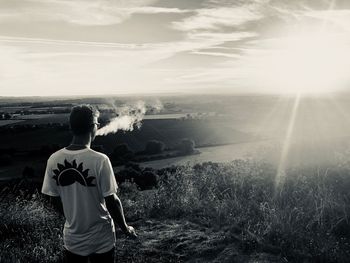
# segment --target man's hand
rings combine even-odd
[[[134,227],[131,226],[127,226],[127,228],[126,235],[132,238],[137,238],[137,235],[135,230]]]
[[[107,208],[113,219],[119,226],[124,233],[128,236],[133,238],[137,238],[136,232],[134,228],[132,226],[128,226],[125,220],[123,209],[122,205],[120,200],[116,194],[112,194],[112,195],[105,197],[106,204]]]

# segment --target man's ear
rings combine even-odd
[[[90,135],[91,140],[94,140],[96,136],[96,130],[94,128],[94,124],[90,129],[89,135]]]

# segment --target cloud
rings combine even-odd
[[[263,82],[257,80],[265,73],[272,73],[265,68],[270,57],[277,59],[279,45],[286,35],[306,29],[318,29],[320,25],[333,26],[346,31],[350,29],[350,10],[314,10],[309,7],[317,5],[317,1],[257,0],[216,0],[204,1],[168,0],[164,1],[148,0],[97,0],[93,1],[83,0],[74,1],[62,0],[0,0],[0,17],[2,34],[7,36],[0,36],[0,54],[4,63],[0,66],[1,86],[3,93],[22,95],[39,94],[86,94],[158,91],[194,88],[223,87],[229,89],[241,89],[258,90]],[[345,35],[338,41],[350,41]]]
[[[189,13],[193,11],[191,10],[175,8],[153,7],[155,6],[146,6],[144,7],[128,8],[124,8],[124,12],[125,11],[131,14],[135,13],[136,14],[157,14],[164,13],[162,14],[174,13],[172,14],[181,13]],[[122,11],[123,11],[123,9],[119,9]]]
[[[117,24],[122,22],[129,18],[134,14],[156,14],[185,13],[190,11],[177,8],[154,7],[148,6],[158,1],[154,0],[135,0],[123,1],[101,0],[92,1],[84,0],[75,1],[61,0],[33,0],[17,1],[15,0],[16,4],[10,5],[4,1],[0,1],[0,21],[7,21],[62,21],[74,24],[85,25],[89,26],[96,25],[106,25]]]
[[[187,18],[181,21],[173,22],[173,27],[178,30],[185,31],[210,30],[220,29],[220,27],[225,26],[238,26],[250,21],[258,20],[263,17],[258,13],[245,6],[240,7],[225,7],[209,8],[197,9],[194,15]]]
[[[251,36],[247,32],[224,34],[207,33],[202,35],[197,35],[196,38],[175,42],[139,44],[125,44],[39,39],[4,37],[0,37],[1,50],[6,56],[2,55],[5,67],[1,71],[3,95],[27,95],[34,94],[49,95],[53,93],[58,95],[77,94],[116,93],[123,93],[153,91],[162,91],[173,88],[167,80],[176,78],[179,74],[183,74],[184,70],[168,70],[161,67],[152,67],[151,64],[167,59],[171,59],[174,55],[182,53],[190,53],[215,57],[221,55],[212,53],[201,54],[199,50],[208,49],[229,39],[232,41]],[[211,69],[213,65],[202,65]]]
[[[210,46],[220,44],[224,42],[231,41],[236,41],[257,36],[257,34],[252,32],[229,32],[225,33],[207,32],[200,32],[196,33],[189,33],[188,37],[192,40],[203,41],[209,43],[214,43],[207,46]]]
[[[195,54],[203,55],[216,56],[229,58],[232,58],[237,59],[241,57],[241,55],[237,54],[228,53],[220,52],[201,51],[196,51],[192,53]]]
[[[183,41],[158,43],[132,44],[107,43],[78,41],[56,40],[10,37],[0,36],[0,41],[4,46],[13,47],[25,59],[31,58],[42,59],[55,57],[59,58],[76,57],[80,57],[85,56],[105,59],[105,57],[116,58],[118,62],[114,65],[128,66],[129,65],[134,67],[141,66],[145,66],[149,64],[172,56],[177,53],[186,52],[197,52],[200,50],[214,47],[226,41],[235,41],[255,36],[255,33],[241,32],[226,34],[207,32],[209,33],[199,33],[190,37],[189,39]]]
[[[46,76],[43,78],[50,78],[52,74],[49,69],[40,67],[37,63],[29,63],[25,61],[26,52],[22,49],[16,47],[0,44],[0,54],[2,62],[0,65],[0,72],[1,79],[0,88],[2,96],[10,95],[14,95],[18,96],[25,95],[31,95],[30,92],[31,92],[30,87],[36,83],[40,83],[42,79],[42,76]],[[40,95],[40,92],[36,93]]]
[[[332,25],[344,30],[349,31],[350,29],[350,10],[349,9],[345,10],[323,10],[313,11],[315,10],[303,12],[302,15],[304,17],[309,17],[324,21],[324,26],[332,26]]]
[[[174,21],[171,26],[175,29],[186,33],[187,39],[194,42],[200,41],[206,44],[201,48],[207,48],[222,45],[227,42],[232,42],[245,41],[250,38],[260,35],[255,31],[255,28],[249,28],[253,30],[245,30],[244,26],[249,23],[261,20],[265,17],[259,8],[262,1],[253,1],[237,2],[233,3],[229,1],[207,1],[204,5],[203,3],[204,8],[198,8],[194,10],[193,14],[179,21]],[[234,58],[238,55],[236,54],[227,54],[215,52],[200,51],[198,48],[192,52],[198,55],[229,57]]]
[[[349,84],[349,78],[348,70],[350,63],[350,55],[348,51],[350,46],[350,37],[333,31],[327,32],[321,32],[314,31],[313,34],[287,36],[268,39],[258,39],[253,41],[249,41],[241,51],[239,57],[233,54],[233,59],[226,60],[219,65],[208,67],[197,68],[169,79],[167,82],[181,86],[190,84],[194,87],[198,86],[227,88],[227,91],[266,92],[285,92],[299,90],[310,92],[314,90],[323,91],[336,91],[343,88]],[[206,54],[210,53],[214,56],[219,56],[228,57],[232,54],[225,52],[212,52],[196,52]]]

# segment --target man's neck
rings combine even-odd
[[[65,147],[69,150],[77,150],[86,148],[90,148],[91,144],[91,137],[90,135],[88,136],[74,136],[71,143],[68,147]]]

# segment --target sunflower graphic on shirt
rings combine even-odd
[[[93,176],[89,176],[89,169],[84,170],[83,165],[83,163],[77,164],[76,160],[73,160],[72,163],[71,163],[65,159],[63,164],[59,163],[57,163],[57,169],[53,169],[54,176],[52,177],[56,182],[58,187],[59,186],[66,186],[71,185],[77,182],[82,185],[88,187],[95,186],[97,186],[91,182],[95,179],[97,179]]]

